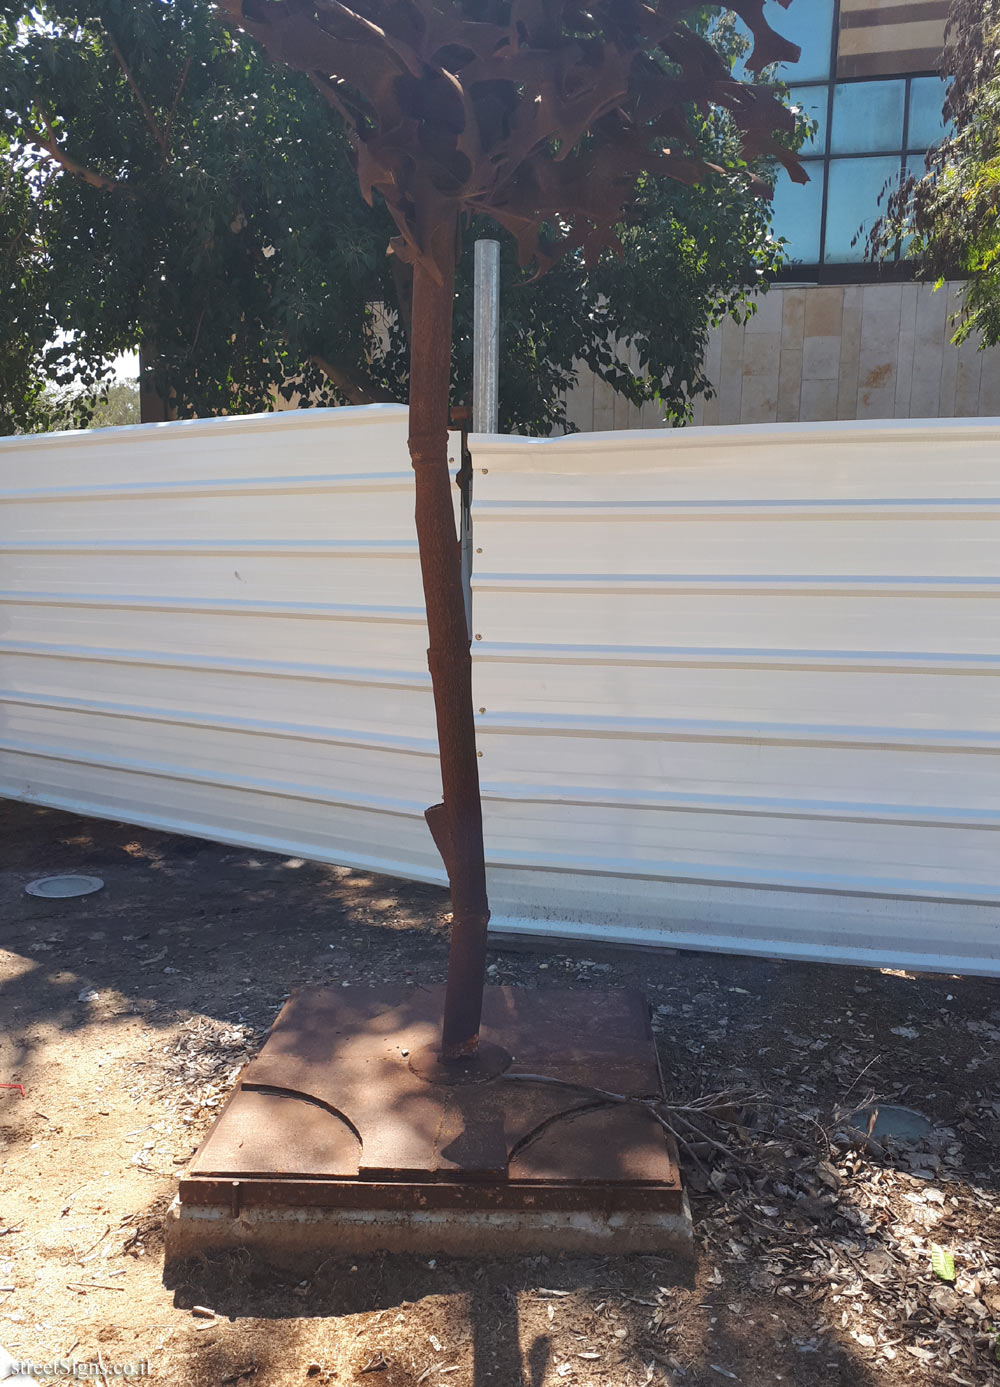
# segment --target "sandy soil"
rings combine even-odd
[[[302,1281],[232,1256],[187,1265],[163,1283],[161,1225],[178,1173],[290,989],[309,982],[439,979],[447,950],[447,900],[436,890],[9,803],[0,803],[5,854],[0,873],[0,1081],[24,1083],[26,1096],[0,1089],[0,1343],[16,1359],[76,1358],[109,1383],[122,1365],[148,1363],[150,1381],[174,1384],[370,1383],[370,1387],[610,1387],[793,1384],[797,1387],[998,1382],[994,1320],[999,1319],[1000,989],[995,981],[914,976],[696,954],[493,952],[491,981],[587,988],[638,983],[650,998],[671,1093],[689,1098],[736,1084],[765,1091],[806,1126],[867,1093],[912,1104],[938,1123],[939,1139],[921,1150],[860,1149],[836,1138],[822,1169],[785,1136],[770,1167],[732,1167],[702,1151],[706,1171],[687,1165],[695,1201],[699,1257],[693,1273],[657,1257],[450,1260],[391,1257],[332,1259]],[[104,890],[76,901],[46,901],[23,894],[30,879],[59,870],[102,875]],[[954,1279],[934,1276],[931,1242],[954,1255]]]

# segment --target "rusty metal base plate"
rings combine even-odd
[[[481,1039],[509,1051],[511,1062],[501,1073],[482,1082],[450,1085],[429,1081],[409,1063],[438,1039],[444,989],[411,986],[394,988],[307,988],[293,995],[279,1015],[258,1057],[246,1067],[233,1095],[180,1181],[180,1207],[214,1206],[238,1220],[263,1211],[310,1209],[396,1213],[556,1214],[686,1216],[675,1147],[646,1107],[611,1101],[592,1090],[638,1098],[662,1095],[662,1083],[645,1002],[637,992],[487,988]]]

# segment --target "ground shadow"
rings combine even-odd
[[[44,1065],[53,1037],[72,1036],[98,1051],[124,1016],[138,1018],[137,1035],[155,1059],[156,1039],[187,1016],[243,1024],[260,1037],[292,987],[313,983],[437,982],[447,962],[447,902],[442,891],[15,804],[1,804],[0,825],[9,846],[0,878],[0,944],[8,952],[0,992],[4,1078],[52,1084]],[[490,981],[590,989],[625,984],[640,986],[652,1003],[668,1090],[675,1100],[734,1083],[777,1090],[807,1113],[823,1113],[852,1092],[911,1104],[956,1132],[965,1163],[954,1179],[996,1190],[1000,1129],[994,1078],[1000,1054],[1000,988],[989,979],[912,977],[896,973],[730,957],[569,950],[560,947],[533,953],[493,950]],[[605,1292],[627,1334],[623,1357],[638,1387],[650,1362],[662,1381],[726,1387],[725,1369],[755,1383],[868,1383],[873,1372],[820,1304],[802,1307],[748,1290],[749,1264],[723,1248],[705,1253],[695,1286],[677,1294],[698,1299],[676,1322],[693,1325],[687,1336],[650,1325],[658,1287],[672,1284],[668,1265],[647,1274],[643,1259],[621,1258],[594,1272],[577,1263],[484,1260],[484,1274],[441,1258],[434,1269],[402,1257],[340,1263],[320,1294],[263,1270],[259,1284],[235,1272],[219,1282],[217,1306],[238,1320],[309,1322],[454,1299],[473,1342],[477,1387],[536,1387],[557,1370],[561,1305],[574,1305],[589,1326],[609,1312],[595,1310]],[[91,871],[106,878],[104,891],[76,902],[39,902],[22,894],[30,877],[57,870]],[[803,1236],[832,1247],[840,1234],[815,1221]],[[0,1110],[12,1127],[28,1104],[14,1098]],[[570,1291],[567,1297],[535,1298],[539,1286]],[[366,1374],[366,1385],[391,1387],[387,1379]],[[101,994],[97,1002],[77,1000],[87,987]],[[722,1280],[705,1281],[713,1264]]]
[[[209,1254],[170,1265],[166,1278],[180,1309],[208,1303],[223,1318],[276,1320],[345,1318],[404,1310],[412,1313],[426,1302],[440,1319],[442,1301],[452,1301],[457,1317],[467,1326],[473,1387],[541,1387],[552,1367],[554,1349],[551,1335],[523,1326],[518,1302],[527,1296],[562,1308],[571,1297],[575,1303],[598,1302],[634,1286],[636,1280],[692,1290],[695,1284],[694,1261],[653,1257],[544,1256],[492,1258],[485,1247],[483,1259],[427,1257],[381,1253],[356,1257],[326,1257],[311,1273],[272,1266],[243,1250]],[[637,1370],[643,1365],[641,1337],[630,1325],[629,1341],[618,1355]],[[386,1343],[385,1359],[401,1368],[400,1355]],[[425,1348],[428,1363],[436,1356]]]

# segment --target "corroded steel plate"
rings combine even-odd
[[[181,1199],[191,1203],[230,1202],[396,1207],[409,1196],[423,1207],[680,1208],[681,1190],[673,1143],[644,1106],[609,1099],[660,1096],[661,1080],[645,1003],[638,993],[487,988],[482,1041],[503,1045],[514,1058],[503,1072],[482,1082],[451,1086],[428,1081],[412,1068],[409,1057],[434,1044],[440,1023],[443,988],[309,988],[293,994],[181,1182]]]

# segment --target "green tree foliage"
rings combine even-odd
[[[888,199],[886,212],[873,229],[868,248],[875,257],[884,257],[902,243],[906,255],[916,262],[920,276],[940,283],[949,278],[962,278],[962,307],[954,340],[960,343],[973,334],[981,334],[983,347],[1000,343],[1000,0],[953,0],[942,70],[951,77],[943,115],[952,124],[949,136],[928,154],[923,175],[909,179]]]
[[[41,367],[38,336],[44,292],[42,256],[33,236],[35,210],[31,185],[12,154],[9,140],[0,132],[0,266],[0,432],[16,432],[48,425],[48,408],[44,395],[44,378]]]
[[[271,63],[247,38],[224,28],[206,0],[58,0],[33,6],[0,0],[0,156],[3,173],[0,242],[9,290],[0,303],[0,430],[47,426],[50,403],[43,381],[98,392],[117,353],[141,345],[144,416],[237,413],[271,409],[276,385],[310,403],[402,399],[406,396],[408,287],[405,269],[383,253],[394,230],[384,208],[363,205],[343,132],[309,82]],[[518,267],[510,239],[491,224],[469,226],[465,239],[492,234],[502,241],[502,428],[546,432],[566,423],[561,400],[583,361],[633,403],[657,398],[667,417],[683,421],[694,398],[709,388],[700,366],[708,331],[724,314],[748,312],[745,294],[766,285],[782,254],[769,236],[767,204],[753,194],[733,129],[721,115],[696,125],[697,143],[721,170],[697,188],[646,178],[634,224],[624,230],[624,256],[605,255],[593,271],[571,257],[536,282]],[[454,399],[468,400],[471,376],[471,253],[463,255],[456,309]],[[724,24],[717,32],[735,56],[739,42]]]
[[[45,432],[84,428],[107,428],[140,423],[140,407],[138,382],[134,380],[113,380],[102,385],[96,392],[77,385],[63,388],[47,387],[38,399],[34,416],[28,419],[28,430]]]

